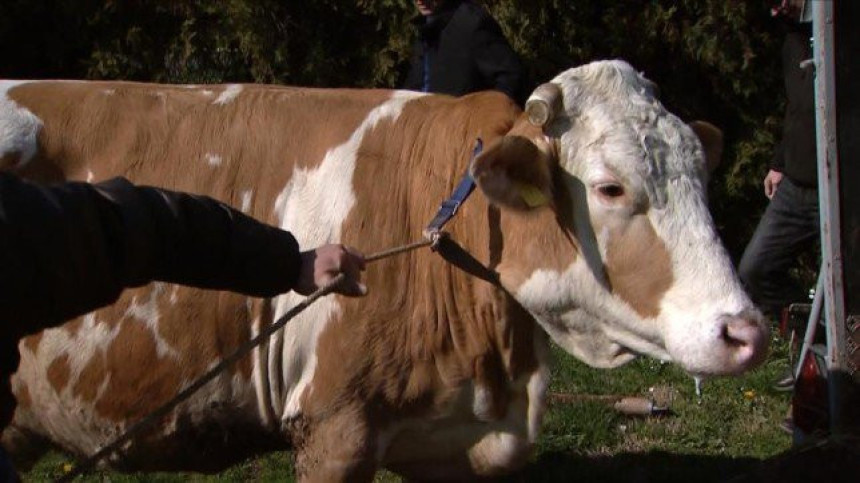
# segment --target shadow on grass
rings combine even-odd
[[[676,454],[658,451],[644,453],[623,453],[610,456],[590,456],[559,452],[545,453],[536,461],[532,462],[522,471],[506,479],[505,482],[566,482],[570,481],[639,483],[690,482],[722,482],[753,471],[761,464],[761,460],[754,458],[739,458]]]
[[[520,472],[503,480],[507,483],[560,482],[579,481],[601,483],[655,483],[688,482],[773,483],[825,481],[829,483],[860,481],[860,447],[829,446],[789,451],[768,459],[677,454],[659,451],[644,453],[625,453],[608,456],[590,456],[558,452],[546,453]]]

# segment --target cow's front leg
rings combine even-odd
[[[301,482],[321,482],[344,481],[354,482],[371,481],[377,468],[377,464],[374,454],[375,443],[372,439],[366,420],[356,411],[340,411],[335,415],[309,423],[304,427],[298,441],[296,456],[296,475]]]

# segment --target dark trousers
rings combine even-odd
[[[740,277],[753,301],[766,313],[778,316],[782,308],[794,302],[808,300],[807,288],[800,287],[794,279],[789,276],[789,271],[796,263],[798,255],[804,251],[813,249],[819,239],[819,223],[818,194],[816,189],[799,186],[785,176],[779,185],[743,254],[738,269]]]
[[[0,482],[7,483],[14,483],[21,482],[8,456],[1,446],[0,448]]]

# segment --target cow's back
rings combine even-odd
[[[209,195],[241,208],[244,194],[251,193],[252,215],[271,220],[271,203],[292,174],[292,166],[305,167],[318,163],[328,149],[346,141],[374,106],[390,95],[384,91],[333,91],[257,85],[181,86],[113,82],[42,81],[19,84],[5,93],[16,107],[29,111],[42,123],[37,148],[31,159],[23,159],[14,151],[4,154],[4,163],[22,174],[50,181],[63,179],[97,181],[116,176],[125,176],[137,183]]]

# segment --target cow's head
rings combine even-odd
[[[471,167],[480,188],[493,203],[523,219],[550,211],[557,222],[549,229],[566,233],[568,262],[550,268],[534,259],[507,260],[498,267],[505,286],[536,318],[558,344],[587,363],[603,367],[619,366],[641,353],[676,362],[694,375],[736,374],[758,365],[767,351],[768,334],[761,317],[741,287],[729,259],[715,231],[706,202],[706,176],[723,148],[721,132],[706,124],[687,125],[664,109],[655,94],[655,86],[622,61],[605,61],[569,70],[535,90],[522,117],[505,137],[489,146]],[[532,233],[535,239],[548,236],[539,230]]]

